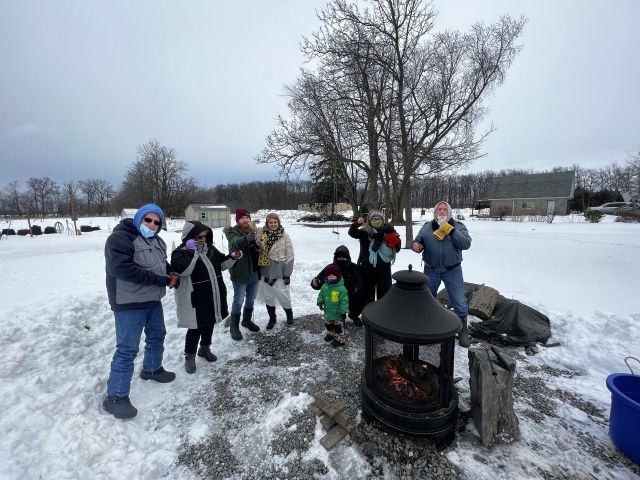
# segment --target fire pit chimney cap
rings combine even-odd
[[[409,265],[409,269],[399,271],[393,274],[392,277],[399,284],[398,286],[402,288],[415,289],[419,289],[425,285],[428,281],[427,277],[424,273],[412,270],[412,265]]]

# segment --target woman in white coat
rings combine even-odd
[[[270,330],[275,326],[277,318],[276,313],[276,305],[280,304],[285,311],[288,326],[293,324],[293,316],[290,289],[290,279],[294,264],[294,253],[291,239],[282,226],[278,214],[271,212],[266,217],[266,224],[259,236],[259,243],[261,247],[258,264],[262,281],[261,294],[265,301],[269,319],[266,329]]]

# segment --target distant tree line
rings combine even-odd
[[[186,176],[188,165],[178,160],[175,150],[161,145],[154,139],[138,147],[138,155],[126,173],[120,188],[116,190],[109,181],[98,178],[65,182],[61,185],[48,177],[30,177],[22,187],[18,181],[11,181],[0,190],[0,215],[21,217],[118,215],[123,208],[135,208],[147,202],[158,203],[169,216],[183,216],[186,208],[190,203],[224,204],[233,209],[241,207],[254,211],[258,209],[296,209],[300,204],[317,203],[327,205],[346,201],[348,187],[338,179],[332,169],[316,169],[311,180],[279,181],[257,181],[221,184],[210,187],[200,185],[194,178]],[[476,200],[487,199],[494,178],[509,175],[518,175],[545,172],[519,169],[505,169],[497,171],[455,174],[442,173],[416,178],[412,185],[411,206],[429,208],[444,198],[455,208],[471,208]],[[612,163],[602,168],[583,168],[576,164],[569,167],[556,167],[548,171],[576,171],[576,187],[572,205],[572,210],[583,211],[586,207],[622,199],[621,192],[640,193],[640,152],[630,154],[624,164]],[[364,191],[358,191],[359,198],[364,198]],[[365,205],[370,209],[379,205]]]

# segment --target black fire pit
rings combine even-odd
[[[363,319],[365,326],[365,365],[361,382],[361,395],[364,418],[368,421],[374,418],[395,431],[435,439],[439,448],[444,448],[454,440],[458,409],[458,395],[453,382],[453,370],[455,335],[463,327],[457,315],[447,310],[434,299],[426,287],[427,277],[422,273],[413,271],[410,264],[409,270],[396,272],[392,277],[396,282],[382,299],[366,306],[363,312]]]

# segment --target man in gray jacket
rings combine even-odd
[[[462,251],[471,248],[471,238],[464,224],[453,220],[450,204],[442,200],[434,207],[434,217],[432,221],[423,225],[415,239],[412,248],[416,252],[421,253],[425,264],[424,272],[428,279],[428,287],[432,295],[436,297],[440,283],[444,282],[449,298],[456,314],[460,317],[463,327],[459,335],[459,345],[463,347],[469,347],[470,343],[467,321],[468,307],[466,298],[464,294],[464,281],[461,267],[462,257]]]
[[[166,245],[157,234],[165,220],[162,210],[156,204],[148,204],[139,208],[134,219],[124,219],[116,226],[105,243],[106,282],[109,301],[115,317],[116,350],[111,365],[111,370],[107,385],[107,394],[102,404],[105,410],[120,419],[133,418],[138,410],[130,403],[129,394],[134,365],[143,329],[145,333],[145,347],[141,379],[164,383],[175,380],[175,373],[166,371],[162,366],[163,345],[166,332],[161,301],[166,293],[166,287],[175,288],[178,276],[168,274],[171,268],[166,260]]]

